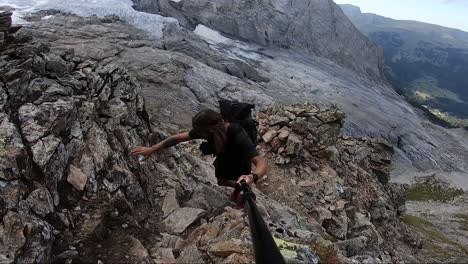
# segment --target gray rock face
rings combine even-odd
[[[198,24],[203,24],[234,38],[247,41],[266,46],[303,50],[307,53],[325,57],[354,70],[360,74],[376,80],[381,80],[383,67],[382,51],[361,34],[350,22],[340,9],[333,1],[323,0],[299,0],[237,1],[222,0],[215,3],[207,0],[186,0],[176,3],[170,0],[134,0],[137,9],[147,12],[155,12],[177,18],[182,25],[192,29]]]
[[[385,207],[386,207],[386,203],[381,199],[376,199],[378,200],[374,200],[371,204],[371,207],[369,208],[369,212],[371,216],[371,220],[374,221],[381,221],[389,217],[389,216]]]
[[[0,262],[41,263],[50,262],[52,244],[57,235],[64,231],[62,226],[75,228],[83,239],[93,234],[105,233],[102,218],[103,213],[79,204],[80,198],[87,201],[98,192],[109,202],[111,194],[105,192],[105,180],[109,181],[117,199],[123,200],[127,210],[132,207],[121,192],[125,190],[129,201],[141,201],[146,194],[130,170],[136,170],[128,154],[129,148],[148,139],[148,124],[141,116],[144,109],[138,85],[125,69],[112,65],[103,66],[74,56],[74,52],[67,49],[52,54],[45,44],[26,41],[19,43],[14,37],[7,45],[0,48],[2,60],[0,64],[1,81],[0,92],[0,167],[0,216]],[[63,224],[54,227],[42,219],[55,219]],[[140,177],[150,177],[150,171],[139,173]],[[145,256],[143,251],[137,250],[140,255]]]
[[[71,184],[72,184],[75,189],[82,191],[86,185],[87,179],[87,175],[85,174],[78,168],[73,165],[70,165],[69,173],[68,174],[67,181]]]
[[[19,201],[26,195],[28,190],[26,185],[20,181],[16,180],[12,180],[7,182],[3,181],[0,182],[0,196],[2,201],[2,205],[0,206],[4,212],[5,214],[7,209],[11,209],[15,208],[15,210],[18,206]]]
[[[406,211],[406,205],[405,207],[406,201],[406,197],[409,190],[409,185],[405,184],[389,184],[389,188],[391,193],[391,197],[394,203],[398,209],[398,214],[400,215],[404,215]]]
[[[218,186],[213,186],[213,187],[200,183],[192,192],[190,199],[184,205],[192,207],[199,208],[209,212],[223,208],[229,204],[229,200],[228,200],[226,195],[222,192]]]
[[[21,128],[24,132],[26,138],[28,142],[33,143],[45,136],[49,134],[51,130],[60,129],[57,125],[67,125],[67,118],[74,109],[73,101],[61,99],[55,102],[45,102],[39,106],[32,104],[26,104],[21,106],[18,111],[19,119],[21,123]],[[37,149],[41,149],[40,145]]]
[[[40,188],[35,190],[30,194],[26,200],[26,201],[33,212],[43,217],[47,216],[49,214],[54,212],[54,206],[52,198],[50,194],[47,189],[43,188]]]
[[[34,162],[39,166],[43,168],[45,167],[60,144],[60,140],[53,136],[54,135],[50,135],[48,136],[38,140],[32,147],[33,157]]]
[[[323,225],[326,230],[332,235],[338,239],[342,240],[346,238],[348,227],[348,220],[346,215],[344,211],[338,216],[334,216],[330,219],[325,219],[322,225]]]
[[[282,164],[288,163],[293,159],[309,158],[311,155],[324,156],[330,156],[333,148],[337,151],[333,146],[337,143],[342,126],[344,117],[344,113],[333,107],[329,107],[323,110],[318,110],[316,105],[309,104],[297,105],[289,107],[283,107],[279,105],[274,105],[262,110],[258,115],[258,120],[261,125],[260,136],[264,143],[268,144],[269,150],[269,155],[273,157],[277,155],[277,163]],[[278,129],[281,125],[282,129]]]
[[[0,174],[0,178],[4,180],[11,180],[19,177],[23,174],[25,174],[28,170],[30,158],[27,154],[25,148],[24,150],[24,145],[17,127],[11,121],[9,117],[2,113],[1,112],[0,116],[3,116],[2,120],[0,124],[0,138],[5,139],[0,142],[0,166],[1,170]]]
[[[10,211],[3,218],[3,222],[0,226],[0,255],[0,259],[5,263],[14,263],[18,262],[27,263],[32,263],[36,262],[40,263],[49,262],[50,258],[50,253],[54,237],[52,233],[52,227],[46,222],[36,217],[28,215],[15,213]]]
[[[131,255],[138,261],[144,261],[149,255],[148,251],[147,250],[139,240],[132,237],[131,238],[131,242],[132,240],[128,253]]]
[[[180,206],[177,199],[176,193],[177,192],[173,189],[170,190],[169,189],[163,201],[162,209],[164,216],[165,218],[175,210],[179,208],[180,208]]]
[[[358,237],[336,243],[338,247],[346,251],[348,257],[354,256],[360,252],[360,251],[364,250],[367,245],[367,238],[362,236]]]
[[[164,225],[169,232],[174,234],[178,234],[182,233],[185,229],[195,222],[202,214],[205,210],[195,208],[183,207],[184,208],[179,208],[173,211],[164,221]]]
[[[191,245],[191,246],[184,248],[184,249],[177,260],[183,263],[189,263],[187,262],[196,263],[200,263],[204,262],[203,260],[203,256],[195,245]]]
[[[317,238],[313,235],[321,229],[338,241],[333,244],[346,256],[341,261],[345,263],[351,262],[354,257],[358,259],[381,250],[381,246],[396,245],[399,238],[395,239],[396,234],[408,234],[407,229],[399,224],[399,215],[406,209],[403,202],[408,186],[382,181],[382,175],[387,175],[391,166],[390,161],[394,150],[386,141],[366,138],[352,138],[339,135],[344,116],[342,112],[333,107],[319,107],[309,104],[286,106],[276,105],[262,109],[258,114],[258,120],[262,128],[260,136],[269,129],[269,115],[282,115],[290,111],[296,118],[280,130],[293,130],[298,142],[303,148],[303,152],[298,155],[277,151],[273,146],[275,138],[268,142],[260,140],[258,146],[269,162],[269,170],[275,173],[268,173],[268,178],[259,182],[258,188],[271,197],[299,211],[306,212],[310,227],[299,221],[274,203],[265,205],[278,234],[285,228],[287,233],[293,232],[298,237],[311,240],[317,244]],[[318,128],[329,125],[334,125],[338,133]],[[272,162],[279,157],[290,158],[286,164]],[[322,145],[321,140],[326,134],[330,145]],[[310,233],[292,229],[305,226]],[[281,223],[281,228],[275,227],[274,222]],[[283,142],[279,144],[288,145],[287,141]],[[301,125],[297,125],[299,119]]]

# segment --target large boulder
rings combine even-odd
[[[9,117],[3,116],[0,125],[0,179],[6,180],[19,179],[22,175],[26,175],[30,168],[30,158],[27,153],[23,142],[20,134],[17,127],[11,121]]]
[[[221,210],[230,203],[227,196],[226,191],[220,190],[219,186],[209,186],[205,184],[200,183],[193,191],[189,200],[184,205],[188,206],[202,209],[208,212],[215,211],[219,211]]]
[[[0,259],[2,263],[45,263],[50,261],[50,254],[54,237],[52,232],[53,227],[43,220],[33,216],[11,212],[8,212],[3,218],[3,222],[0,226]]]
[[[165,219],[163,223],[168,232],[175,234],[179,234],[183,232],[188,227],[194,223],[205,211],[201,209],[185,207],[183,208],[179,208],[175,210]]]
[[[49,192],[46,188],[42,187],[37,189],[30,193],[26,200],[27,203],[29,207],[33,212],[42,217],[46,217],[49,214],[54,212],[54,207],[53,200]]]

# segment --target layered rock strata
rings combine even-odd
[[[200,24],[218,31],[235,39],[249,41],[263,46],[290,49],[304,51],[310,54],[328,58],[337,63],[353,70],[361,75],[379,82],[383,80],[383,51],[372,43],[354,27],[338,6],[333,1],[323,0],[299,0],[237,1],[223,1],[191,0],[178,1],[166,0],[134,0],[136,9],[148,12],[153,12],[168,16],[177,18],[183,27],[193,30]]]

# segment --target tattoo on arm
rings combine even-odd
[[[176,145],[181,142],[179,140],[179,139],[175,137],[170,137],[166,139],[162,142],[161,141],[161,146],[164,148],[168,148]]]

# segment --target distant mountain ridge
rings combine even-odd
[[[464,31],[416,21],[397,20],[369,13],[362,13],[359,7],[351,5],[340,5],[343,11],[360,31],[365,34],[374,42],[384,48],[385,62],[385,74],[392,84],[411,101],[422,106],[439,118],[457,126],[468,127],[468,33]]]

